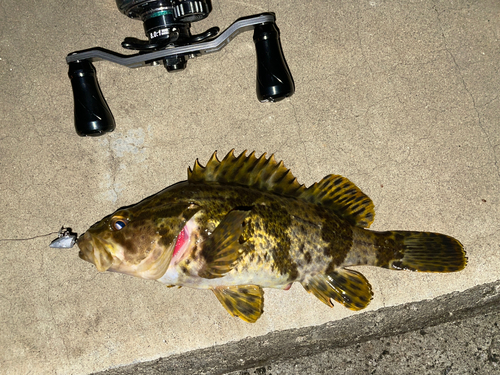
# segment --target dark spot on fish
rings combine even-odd
[[[309,252],[306,252],[304,256],[307,263],[308,264],[310,264],[312,260],[312,258]]]
[[[289,266],[289,274],[288,281],[295,281],[299,275],[298,270],[297,264],[295,262],[291,262]]]
[[[323,200],[322,200],[321,204],[322,204],[326,206],[331,206],[332,204],[335,200],[334,198],[328,198]]]
[[[347,279],[343,276],[338,276],[335,278],[338,284],[342,284],[343,285],[347,283]]]
[[[327,273],[334,271],[336,267],[341,264],[352,247],[353,239],[353,234],[352,229],[349,223],[344,221],[339,220],[318,208],[317,215],[322,218],[321,239],[328,244],[323,248],[323,253],[330,261],[330,262],[326,270]]]
[[[304,254],[305,243],[304,245],[303,241],[301,244],[300,242],[299,248],[299,252],[302,254]]]
[[[350,288],[355,291],[360,291],[361,289],[361,287],[357,285],[354,282],[351,286],[350,284]]]
[[[237,313],[238,312],[244,315],[250,315],[253,311],[252,307],[247,303],[245,301],[239,300],[236,302]]]
[[[400,261],[396,261],[403,258],[403,251],[404,245],[401,241],[397,241],[395,237],[402,237],[400,234],[395,236],[393,232],[381,232],[374,236],[374,247],[376,251],[377,262],[377,266],[388,268],[392,268],[390,266],[398,268],[402,266]]]
[[[312,185],[311,188],[315,186],[316,186],[316,190],[323,190],[327,187],[329,183],[329,179],[328,178],[324,178],[318,183]]]
[[[355,196],[351,195],[352,196],[346,196],[344,200],[344,201],[346,205],[350,205],[354,199]]]
[[[348,277],[350,282],[354,284],[363,285],[364,283],[362,279],[357,277],[351,276]]]
[[[158,242],[160,246],[167,247],[169,247],[173,242],[176,237],[177,236],[167,232],[167,233],[162,234],[162,236]]]
[[[246,296],[246,302],[249,304],[251,304],[255,302],[256,301],[256,297],[253,295],[249,294],[247,295]],[[248,292],[247,290],[246,292],[242,292],[245,294],[249,293]]]
[[[360,209],[352,214],[353,216],[357,216],[362,214],[365,210],[364,206],[363,208],[362,206]]]
[[[317,195],[316,194],[317,200],[322,201],[326,194],[330,192],[326,189],[321,190]]]
[[[233,312],[235,311],[235,308],[232,300],[228,298],[226,298],[225,301],[226,306]]]

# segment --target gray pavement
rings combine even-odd
[[[477,316],[461,321],[448,323],[393,337],[376,339],[343,348],[333,348],[313,355],[285,361],[272,362],[267,365],[229,373],[231,375],[264,374],[268,375],[289,374],[427,374],[451,375],[457,374],[500,374],[500,312]]]
[[[472,288],[462,293],[453,293],[428,301],[417,302],[379,310],[319,326],[273,333],[261,337],[187,353],[151,362],[134,365],[101,372],[95,375],[218,374],[239,375],[320,374],[500,374],[500,283],[497,282]]]
[[[316,327],[342,327],[343,321],[370,316],[390,321],[392,310],[500,281],[500,131],[499,89],[500,85],[500,2],[496,0],[464,1],[364,1],[213,0],[213,11],[207,19],[193,25],[194,34],[216,25],[226,29],[236,18],[268,11],[275,11],[286,58],[295,80],[296,94],[278,103],[258,103],[255,93],[255,51],[251,33],[240,34],[221,51],[189,61],[186,71],[169,75],[162,66],[132,69],[104,62],[95,63],[101,87],[118,124],[114,133],[97,138],[79,138],[73,129],[73,100],[65,56],[70,52],[97,46],[123,52],[119,44],[126,36],[143,37],[142,23],[122,16],[113,0],[54,1],[1,0],[0,4],[0,278],[0,370],[7,374],[88,374],[190,353],[303,330],[319,335]],[[332,310],[296,284],[289,291],[265,290],[265,312],[255,325],[230,317],[210,291],[168,288],[158,283],[111,273],[98,273],[94,267],[78,258],[78,250],[49,249],[48,245],[63,224],[79,233],[120,207],[132,204],[186,177],[186,170],[197,158],[204,164],[216,149],[222,156],[233,148],[277,155],[301,182],[309,186],[331,172],[349,178],[375,202],[376,217],[371,229],[436,231],[454,236],[464,244],[470,262],[464,271],[451,274],[427,274],[358,267],[373,286],[374,297],[366,311],[355,313],[337,304]],[[237,371],[268,364],[292,358],[279,353],[261,363],[245,360],[237,366],[227,366],[224,371]],[[372,355],[378,367],[397,350],[393,346]],[[433,314],[447,314],[438,308],[429,315],[415,309],[415,319],[433,320]],[[360,346],[388,335],[364,333]],[[352,333],[377,328],[360,319]],[[300,356],[320,354],[312,349]],[[394,329],[389,335],[408,333]],[[230,360],[210,353],[221,362]],[[450,365],[443,359],[442,372]],[[352,354],[366,350],[353,347]]]

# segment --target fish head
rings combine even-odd
[[[80,258],[95,265],[100,272],[109,271],[122,273],[146,279],[157,279],[164,275],[171,261],[178,236],[182,231],[187,221],[199,210],[198,206],[187,203],[182,203],[150,208],[141,206],[120,209],[91,226],[77,241]]]

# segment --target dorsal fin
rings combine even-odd
[[[273,155],[266,159],[266,153],[257,158],[254,151],[247,157],[245,151],[236,157],[232,149],[222,161],[218,160],[216,151],[212,156],[204,168],[197,159],[192,170],[188,167],[188,181],[192,183],[217,183],[223,185],[240,185],[275,194],[295,197],[332,210],[338,215],[349,221],[353,225],[360,227],[368,227],[373,221],[375,215],[373,202],[350,181],[342,176],[334,175],[327,176],[318,183],[313,184],[309,188],[305,188],[303,184],[299,184],[288,168],[285,167],[282,161],[277,163]]]
[[[364,228],[368,228],[373,221],[375,216],[374,205],[371,199],[362,192],[356,185],[346,178],[338,175],[328,175],[322,179],[319,183],[315,183],[301,193],[300,198],[315,204],[320,204],[332,209],[339,214],[353,225]]]
[[[222,185],[241,185],[257,189],[261,191],[271,192],[282,195],[298,196],[302,190],[305,190],[304,186],[299,184],[296,179],[292,174],[284,165],[281,160],[278,164],[272,154],[267,160],[265,153],[258,159],[253,151],[247,158],[245,150],[237,158],[232,149],[221,162],[219,161],[215,152],[205,167],[201,167],[197,159],[192,170],[188,168],[188,181],[193,183],[216,182]]]

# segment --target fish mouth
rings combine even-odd
[[[91,235],[87,232],[78,237],[77,244],[79,248],[79,252],[78,254],[80,258],[84,260],[94,264],[93,250],[93,246],[91,242]]]
[[[79,249],[79,257],[84,260],[95,265],[99,272],[103,272],[109,269],[113,262],[113,256],[106,250],[104,246],[95,246],[94,239],[91,234],[87,231],[78,238],[77,243]]]

